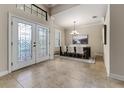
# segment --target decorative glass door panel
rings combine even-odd
[[[35,63],[35,47],[32,46],[33,42],[35,42],[35,24],[29,22],[13,17],[12,20],[13,20],[12,33],[12,39],[13,43],[12,52],[12,63],[13,61],[12,71],[18,69],[20,69],[21,68]]]
[[[32,46],[31,48],[32,44],[32,26],[30,25],[25,24],[21,23],[18,23],[18,61],[25,61],[33,59],[32,58]]]
[[[48,59],[49,59],[49,32],[47,28],[45,27],[39,26],[38,24],[37,28],[36,39],[37,43],[36,54],[36,62],[40,62],[45,60]]]

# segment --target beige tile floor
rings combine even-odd
[[[108,78],[107,78],[105,69],[103,61],[99,58],[96,59],[96,63],[94,64],[90,64],[79,62],[74,61],[65,59],[57,58],[55,60],[49,61],[44,62],[33,65],[16,71],[12,73],[2,77],[0,77],[0,87],[3,88],[22,88],[20,87],[29,88],[97,88],[95,87],[102,88],[107,88],[105,87],[112,88],[116,88],[124,87],[124,82]]]

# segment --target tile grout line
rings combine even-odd
[[[22,87],[23,89],[24,87],[19,81],[15,79]]]
[[[11,75],[14,80],[23,88],[25,87],[15,78]]]

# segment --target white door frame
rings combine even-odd
[[[8,13],[8,33],[7,33],[7,36],[8,38],[7,39],[8,39],[8,48],[7,49],[9,50],[7,51],[8,53],[7,53],[8,55],[7,55],[7,59],[9,60],[7,62],[8,62],[7,68],[8,68],[8,73],[11,73],[12,72],[11,63],[12,63],[12,17],[18,18],[26,21],[31,22],[37,25],[41,25],[48,28],[50,30],[50,27],[41,23],[35,22],[29,19],[28,20],[25,18],[15,15],[11,13]],[[49,31],[49,34],[50,34],[50,31]],[[49,46],[50,46],[50,43],[49,43]],[[49,40],[49,42],[51,41]],[[49,36],[51,36],[49,35]],[[50,51],[49,52],[50,53]],[[50,38],[50,37],[49,37]],[[49,48],[50,48],[50,47]]]

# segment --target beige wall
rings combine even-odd
[[[91,55],[93,56],[97,55],[101,54],[99,55],[103,54],[103,50],[102,35],[102,26],[104,26],[100,24],[98,25],[91,25],[81,28],[76,28],[77,31],[81,34],[87,34],[88,36],[88,42],[89,44],[87,45],[91,46]],[[71,30],[69,30],[65,31],[66,36],[66,40],[64,41],[66,41],[66,45],[72,45],[72,36],[70,34],[73,29]]]
[[[30,14],[24,12],[24,11],[17,9],[16,10],[16,5],[0,5],[0,74],[2,71],[6,71],[7,69],[7,65],[8,63],[7,58],[8,60],[7,55],[8,53],[7,48],[8,44],[7,46],[8,42],[7,41],[8,25],[8,12],[12,13],[13,14],[21,17],[26,18],[27,21],[31,21],[41,23],[50,27],[50,33],[51,33],[50,35],[51,35],[50,39],[51,40],[53,40],[54,36],[53,38],[51,34],[52,34],[51,32],[53,31],[52,25],[53,26],[52,22],[49,17],[49,21],[47,22],[43,20],[42,19],[37,17],[38,16],[34,16]],[[53,52],[55,51],[51,51],[55,49],[54,48],[52,42],[53,41],[49,41],[51,42],[50,48],[51,52],[50,53],[52,59],[53,57]]]
[[[110,34],[110,73],[115,75],[118,76],[123,77],[123,81],[124,79],[124,14],[123,9],[124,11],[124,5],[110,5],[110,31],[111,29]]]
[[[109,76],[110,70],[110,7],[108,4],[108,9],[107,10],[104,24],[108,25],[107,26],[107,43],[108,44],[104,45],[104,61],[107,72],[108,77]],[[104,36],[104,27],[103,29],[103,38]]]

